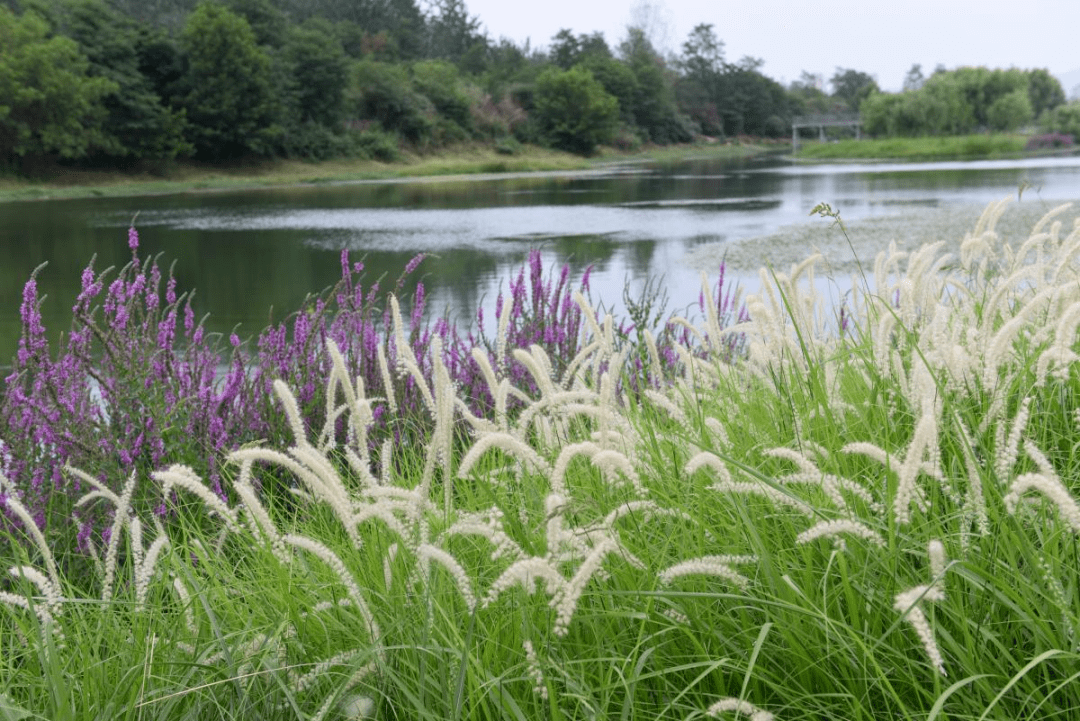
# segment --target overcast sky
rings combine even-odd
[[[747,55],[764,59],[763,73],[785,84],[798,78],[803,70],[830,77],[838,66],[871,73],[884,90],[899,90],[906,71],[918,62],[927,76],[939,62],[951,69],[965,64],[992,67],[1046,68],[1063,81],[1067,95],[1080,81],[1080,0],[828,0],[738,0],[626,0],[465,0],[468,11],[478,17],[492,39],[507,37],[520,44],[530,38],[533,48],[548,46],[552,36],[562,28],[570,28],[576,34],[600,31],[614,49],[632,18],[651,17],[655,36],[668,50],[678,52],[691,29],[699,23],[712,23],[717,36],[724,42],[726,59],[732,63]]]

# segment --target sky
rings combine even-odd
[[[628,0],[622,3],[611,0],[465,0],[469,13],[478,17],[492,39],[506,37],[520,44],[529,39],[533,48],[546,47],[561,28],[569,28],[576,34],[602,32],[613,49],[626,34],[626,25],[645,17],[651,27],[655,46],[676,53],[695,25],[709,22],[725,45],[725,57],[731,63],[749,55],[766,61],[760,72],[785,84],[797,79],[803,70],[830,78],[839,66],[873,74],[884,91],[900,91],[905,73],[917,62],[927,76],[939,63],[950,69],[968,64],[993,67],[1045,68],[1060,79],[1067,94],[1080,83],[1080,0],[860,0],[739,0]]]

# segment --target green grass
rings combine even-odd
[[[873,159],[929,160],[998,158],[1022,154],[1027,137],[1019,135],[969,135],[965,136],[846,140],[830,143],[801,143],[796,157],[800,159]]]
[[[994,205],[957,258],[948,262],[939,247],[881,261],[881,287],[850,296],[852,325],[839,332],[806,279],[775,274],[773,291],[750,303],[749,355],[733,364],[687,355],[653,394],[628,395],[601,369],[620,368],[612,335],[601,332],[578,376],[556,379],[540,399],[490,426],[453,416],[449,404],[434,402],[435,433],[427,444],[371,450],[359,441],[316,450],[297,438],[291,468],[308,500],[264,493],[265,517],[232,501],[239,527],[231,532],[190,489],[176,492],[165,531],[169,538],[140,609],[134,579],[138,550],[160,534],[146,518],[141,544],[124,528],[113,598],[104,602],[101,577],[63,578],[56,636],[29,610],[0,604],[0,685],[9,718],[76,719],[341,719],[362,705],[377,719],[698,719],[722,699],[747,703],[781,720],[1071,719],[1080,715],[1080,516],[1080,458],[1075,449],[1080,383],[1075,353],[1078,230],[1042,234],[1020,252],[1024,239],[993,236]],[[47,550],[15,542],[5,564],[42,566]],[[338,375],[346,418],[358,423],[367,400]],[[346,446],[378,477],[386,463],[390,486],[363,477],[344,460]],[[533,558],[533,580],[499,585],[515,562]],[[35,605],[46,600],[30,581],[13,578],[9,591]],[[847,521],[856,530],[799,540],[823,521]],[[232,458],[232,487],[247,488],[243,468],[262,450]],[[321,558],[284,534],[314,538],[341,559]],[[913,621],[922,617],[943,663],[943,676]],[[686,575],[664,574],[683,562],[727,555]],[[433,547],[449,555],[457,569],[421,557]],[[698,329],[706,345],[721,331],[706,318]],[[256,476],[285,462],[265,454]],[[1051,491],[1017,490],[1035,478]],[[945,552],[939,568],[930,550],[937,542]],[[454,393],[436,381],[434,399]],[[369,627],[362,602],[380,627]]]

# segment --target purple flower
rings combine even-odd
[[[138,249],[139,243],[139,237],[137,231],[133,225],[129,227],[128,234],[128,244],[134,255]]]
[[[420,253],[415,256],[409,261],[405,267],[403,275],[410,275],[416,269],[426,256],[426,253]]]

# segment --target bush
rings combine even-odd
[[[1075,139],[1080,137],[1080,99],[1065,105],[1061,105],[1043,114],[1040,125],[1044,132],[1070,135]]]
[[[1051,133],[1043,135],[1032,136],[1028,141],[1024,149],[1025,151],[1037,150],[1070,148],[1074,146],[1074,136],[1058,133]]]
[[[402,67],[366,60],[356,66],[348,103],[354,118],[361,120],[375,120],[386,130],[395,131],[411,143],[423,143],[431,140],[435,126],[436,109],[429,99],[415,90],[407,73]]]
[[[282,151],[286,157],[306,159],[314,161],[358,155],[357,149],[347,134],[336,133],[326,126],[313,121],[307,121],[287,130],[282,140]]]
[[[987,111],[988,126],[993,130],[1005,132],[1013,131],[1031,122],[1034,117],[1034,113],[1029,99],[1026,90],[1015,90],[1000,97],[991,104]]]
[[[352,144],[355,148],[358,156],[385,162],[394,162],[400,158],[400,152],[397,141],[393,135],[377,128],[373,128],[364,130],[352,132]]]
[[[469,96],[463,91],[457,68],[444,61],[432,60],[416,63],[412,69],[413,85],[416,90],[430,100],[437,112],[445,118],[451,121],[467,132],[472,126],[471,104]]]
[[[598,144],[609,141],[613,136],[618,118],[618,101],[605,91],[588,70],[577,66],[566,72],[552,67],[537,78],[535,98],[535,112],[542,131],[554,147],[584,155],[591,154]]]
[[[511,156],[519,154],[523,148],[522,144],[511,136],[498,139],[495,145],[495,150],[498,154]]]
[[[499,101],[495,103],[490,94],[477,92],[477,96],[471,104],[470,109],[472,117],[472,125],[478,135],[489,137],[499,137],[513,134],[517,128],[525,123],[527,119],[526,113],[509,97],[504,97]]]

